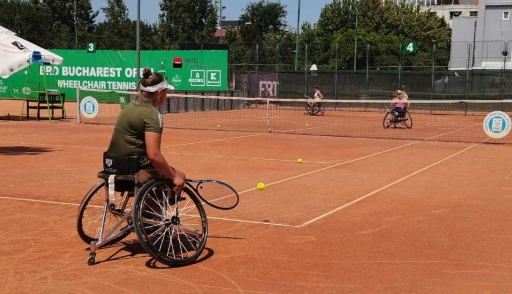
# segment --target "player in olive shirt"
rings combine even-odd
[[[173,182],[178,192],[183,189],[186,177],[184,173],[169,166],[161,151],[161,139],[163,128],[163,119],[157,108],[163,105],[165,101],[168,85],[163,76],[157,73],[153,73],[150,69],[145,69],[143,73],[143,77],[140,83],[140,89],[135,100],[127,105],[121,112],[117,118],[112,138],[108,150],[108,155],[113,156],[123,156],[136,155],[141,158],[141,167],[143,170],[139,173],[140,181],[146,180],[159,173],[173,180]]]

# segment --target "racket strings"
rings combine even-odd
[[[238,197],[235,191],[231,190],[230,188],[219,183],[211,182],[207,182],[205,183],[201,183],[197,186],[197,190],[201,197],[206,201],[216,206],[225,208],[232,207],[236,205],[238,200]]]

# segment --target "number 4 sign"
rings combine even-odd
[[[412,54],[416,53],[417,49],[417,42],[413,41],[405,41],[403,45],[403,50],[405,53]]]

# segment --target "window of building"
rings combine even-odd
[[[460,11],[451,11],[450,14],[450,19],[453,19],[454,17],[458,17],[463,13]]]
[[[478,11],[470,11],[470,16],[478,16]]]
[[[506,21],[510,20],[510,11],[503,11],[503,13],[502,20],[506,20]]]

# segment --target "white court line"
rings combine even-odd
[[[262,158],[245,157],[233,156],[222,155],[208,154],[198,154],[192,153],[170,152],[161,152],[164,154],[188,155],[193,156],[215,157],[220,158],[242,159],[257,160],[269,161],[290,162],[297,162],[297,160],[293,159],[284,159]],[[313,161],[308,161],[304,160],[301,162],[306,163],[310,163],[327,164],[331,164],[334,162]]]
[[[364,156],[339,163],[332,165],[319,169],[287,178],[267,184],[264,186],[268,186],[284,182],[290,180],[309,175],[315,173],[334,168],[343,165],[362,160],[368,158],[372,157],[392,151],[409,146],[415,144],[419,143],[421,141],[417,141],[410,143],[389,149]],[[248,192],[256,190],[258,188],[250,188],[252,189],[245,190],[238,193],[238,194],[242,194]]]
[[[256,134],[243,136],[233,137],[218,139],[203,141],[194,142],[178,144],[173,145],[163,146],[163,148],[173,147],[182,146],[186,146],[191,145],[208,143],[215,142],[231,140],[244,138],[253,137],[257,136],[266,135],[266,133],[260,133]]]
[[[391,183],[352,201],[339,207],[308,221],[298,227],[303,227],[326,217],[336,212],[346,208],[352,205],[372,196],[377,193],[382,191],[409,178],[426,170],[436,165],[445,161],[462,153],[478,145],[479,144],[474,144],[464,149],[438,161],[432,164],[414,172]]]
[[[427,169],[444,161],[476,146],[478,144],[475,144],[467,148],[428,166],[411,174],[396,181],[357,199],[322,215],[309,221],[297,226],[293,225],[263,222],[244,220],[239,220],[209,217],[209,218],[228,221],[247,223],[260,224],[276,226],[291,227],[296,228],[303,227],[309,224],[334,213],[358,202],[392,186],[406,179]],[[423,141],[416,141],[410,143],[375,153],[340,163],[323,168],[299,175],[267,184],[267,186],[283,182],[325,170],[364,159],[399,149],[422,142]],[[35,202],[54,204],[78,206],[80,204],[52,201],[7,197],[0,197],[0,199],[5,199],[22,201]],[[258,188],[254,188],[238,192],[240,194],[256,190]],[[453,132],[453,131],[443,134],[437,136],[441,136]],[[486,139],[479,143],[485,142],[491,138]]]
[[[91,147],[87,146],[65,145],[56,144],[34,143],[17,142],[11,141],[4,141],[2,142],[0,138],[0,143],[13,144],[17,144],[35,146],[61,147],[70,148],[96,149],[105,150],[107,149],[104,147]],[[257,134],[244,136],[232,137],[212,140],[192,142],[187,143],[179,144],[164,146],[161,148],[170,147],[183,146],[190,145],[207,143],[221,141],[239,139],[250,137],[265,135],[268,135],[265,133],[261,133]]]
[[[301,226],[285,224],[267,222],[259,221],[242,220],[238,219],[233,219],[216,217],[207,216],[208,220],[212,219],[217,220],[227,221],[234,222],[242,223],[257,224],[274,226],[289,227],[294,228],[298,228]]]
[[[40,203],[57,204],[62,205],[79,206],[80,204],[64,202],[54,201],[43,200],[33,199],[22,198],[12,197],[8,197],[0,196],[0,199],[13,200],[20,201],[33,202]]]
[[[480,123],[478,123],[467,127],[455,130],[439,135],[435,136],[425,139],[426,141],[439,137],[453,133],[467,129],[480,125],[482,124]]]

